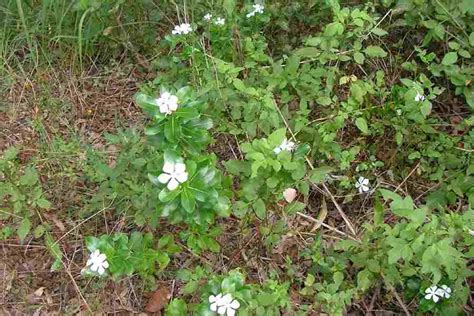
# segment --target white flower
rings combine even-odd
[[[240,307],[240,303],[232,298],[231,294],[227,294],[223,296],[222,294],[219,294],[215,296],[213,295],[209,296],[209,302],[211,303],[210,308],[211,311],[216,312],[220,315],[234,316],[236,314],[236,310]]]
[[[190,33],[192,30],[192,28],[190,24],[188,23],[182,23],[184,24],[176,25],[174,28],[172,32],[173,35],[183,35]]]
[[[369,181],[369,180],[363,177],[359,177],[358,181],[356,182],[355,187],[358,189],[361,194],[370,190]]]
[[[210,21],[212,17],[212,14],[208,13],[202,18],[206,21]]]
[[[186,167],[184,163],[178,162],[177,163],[171,162],[165,162],[162,169],[164,173],[158,176],[158,180],[160,183],[167,184],[167,188],[171,191],[175,190],[178,187],[180,183],[185,183],[188,179],[188,174],[186,171]]]
[[[215,25],[219,25],[221,26],[225,24],[225,19],[220,17],[218,17],[214,22]]]
[[[87,260],[86,267],[90,266],[90,270],[94,272],[96,272],[100,275],[102,275],[109,266],[106,255],[105,254],[101,254],[99,250],[95,250],[92,254],[91,252],[89,259]]]
[[[295,147],[295,143],[291,141],[289,141],[285,138],[280,146],[274,148],[274,152],[277,154],[281,152],[282,151],[292,151]]]
[[[424,95],[417,92],[417,93],[414,99],[416,102],[424,101],[425,100],[425,96]]]
[[[397,109],[396,112],[398,116],[401,116],[402,114],[402,110],[401,109]]]
[[[253,6],[253,10],[246,15],[247,18],[253,17],[256,13],[262,14],[264,11],[264,6],[260,4],[254,4]]]
[[[444,297],[444,293],[443,289],[438,288],[436,285],[432,285],[432,286],[426,289],[425,291],[426,295],[423,297],[428,300],[434,300],[432,301],[436,303],[439,301],[440,297]]]
[[[441,290],[442,294],[445,298],[450,298],[451,292],[452,292],[451,288],[446,285],[442,285],[440,290]]]
[[[177,110],[178,104],[178,100],[177,96],[173,95],[168,92],[163,92],[160,96],[160,97],[155,100],[156,105],[159,107],[160,112],[166,114],[170,114],[175,111]]]
[[[264,6],[260,4],[254,4],[253,6],[255,13],[263,14],[264,10]]]
[[[468,229],[468,233],[473,236],[474,236],[474,230]]]

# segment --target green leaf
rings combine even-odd
[[[344,274],[342,272],[338,271],[336,271],[333,276],[333,279],[335,284],[338,289],[340,285],[341,285],[344,279]]]
[[[189,190],[184,188],[181,194],[181,203],[183,207],[188,213],[192,213],[194,211],[196,203],[195,197],[193,193]]]
[[[246,87],[245,83],[241,80],[237,78],[236,78],[234,79],[233,80],[233,84],[234,86],[237,90],[250,95],[254,96],[258,95],[258,93],[256,89],[251,87]]]
[[[223,3],[223,7],[226,12],[227,15],[230,16],[231,16],[234,10],[235,6],[235,0],[224,0]]]
[[[320,51],[320,50],[314,47],[305,47],[303,48],[302,48],[295,50],[294,55],[305,58],[314,58],[319,56],[321,52]]]
[[[365,118],[360,117],[355,120],[355,123],[359,130],[363,132],[365,134],[369,134],[369,131],[367,123],[365,119]]]
[[[378,198],[376,200],[375,198],[374,209],[374,224],[378,226],[383,224],[384,222],[384,209],[383,205]]]
[[[420,110],[423,116],[426,117],[431,113],[432,108],[432,104],[428,100],[424,100],[426,101],[423,101],[420,107]]]
[[[31,186],[37,183],[38,179],[38,175],[36,169],[32,167],[27,167],[25,170],[24,175],[20,177],[20,184],[28,186]]]
[[[321,105],[326,106],[330,105],[332,102],[331,98],[327,96],[321,96],[316,99],[316,102]]]
[[[164,133],[166,138],[171,142],[175,142],[181,133],[181,127],[178,123],[177,119],[173,117],[171,117],[171,119],[166,122],[164,126]]]
[[[449,52],[443,57],[442,64],[445,65],[451,65],[457,62],[458,56],[456,52]]]
[[[166,308],[166,312],[165,315],[168,316],[179,316],[186,315],[187,313],[187,306],[184,300],[177,298],[171,301]]]
[[[387,56],[387,54],[380,46],[376,46],[370,45],[364,49],[364,52],[367,56],[372,57],[382,57],[382,58]]]
[[[180,107],[175,113],[176,116],[189,120],[198,118],[200,115],[198,110],[194,107],[189,106],[187,107]]]
[[[328,173],[329,174],[332,170],[333,172],[333,168],[326,166],[321,166],[323,167],[319,167],[312,170],[310,175],[309,177],[310,181],[316,184],[320,184],[320,183],[324,182],[325,179]]]
[[[17,230],[17,233],[20,239],[21,244],[22,243],[29,232],[31,227],[31,223],[27,216],[21,221],[20,225]]]
[[[37,200],[36,203],[39,207],[45,209],[49,209],[51,208],[51,204],[48,200],[44,198],[41,198]]]
[[[45,232],[45,227],[43,225],[39,225],[35,228],[34,233],[34,238],[37,239],[41,237],[42,237]]]
[[[59,244],[60,243],[55,242],[50,233],[46,231],[45,236],[46,245],[50,253],[55,260],[50,269],[53,272],[59,269],[62,265],[62,257],[63,255],[60,249]]]
[[[263,220],[265,218],[266,214],[266,210],[264,201],[262,199],[258,199],[253,205],[253,208],[258,218],[262,219]]]
[[[363,291],[367,290],[371,286],[372,282],[372,274],[368,269],[364,269],[357,274],[357,284],[359,289]]]
[[[19,150],[15,147],[11,147],[5,151],[3,155],[3,159],[7,160],[8,161],[15,159],[19,152]]]
[[[360,52],[355,52],[353,57],[354,57],[355,62],[359,64],[363,64],[365,60],[365,55]]]
[[[343,34],[344,30],[344,26],[339,22],[333,22],[325,26],[324,35],[326,37],[332,37],[336,35],[340,35]]]
[[[380,28],[376,27],[371,30],[371,33],[375,34],[379,36],[383,36],[388,34],[388,32]]]
[[[268,140],[270,147],[273,148],[280,145],[286,137],[286,128],[280,128],[269,135]],[[261,160],[265,158],[263,156]]]
[[[260,305],[265,306],[269,306],[273,305],[278,297],[272,293],[268,293],[264,292],[257,295],[257,300],[259,304]]]

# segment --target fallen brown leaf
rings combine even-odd
[[[168,301],[171,297],[171,295],[169,291],[166,287],[161,287],[156,290],[151,297],[147,304],[145,308],[145,311],[151,313],[157,312],[164,308],[168,302]]]

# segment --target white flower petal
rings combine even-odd
[[[172,162],[168,162],[170,161],[166,162],[165,162],[162,169],[164,172],[170,174],[174,172],[175,170],[175,164]]]
[[[100,266],[99,266],[97,271],[99,275],[102,275],[105,271],[104,267]]]
[[[102,262],[106,260],[107,258],[105,254],[100,254],[97,256],[97,260]]]
[[[99,265],[95,262],[91,265],[90,269],[95,272],[99,269],[100,265]]]
[[[183,183],[187,181],[188,179],[188,173],[186,172],[182,172],[180,173],[175,173],[175,178],[178,182]]]
[[[239,301],[235,300],[233,300],[230,304],[229,306],[233,309],[237,309],[241,306],[240,305]]]
[[[168,105],[168,109],[169,109],[168,113],[171,112],[173,112],[177,110],[178,106],[179,105],[175,102],[169,102]]]
[[[175,190],[179,185],[179,183],[175,178],[171,178],[171,179],[168,183],[167,188],[171,191]]]
[[[362,184],[366,186],[370,185],[369,184],[369,180],[365,178],[364,178],[361,184]]]
[[[432,299],[436,304],[439,300],[439,296],[438,296],[434,294],[433,295]]]
[[[166,173],[163,173],[158,176],[158,180],[159,182],[164,184],[169,182],[170,178],[171,180],[171,175]]]
[[[223,296],[220,302],[220,305],[227,305],[231,303],[232,299],[232,298],[231,294],[227,294]]]
[[[426,300],[431,300],[431,299],[433,295],[434,294],[428,293],[430,294],[427,294],[424,296]]]
[[[210,295],[208,299],[209,303],[213,303],[216,302],[216,297],[214,295]]]
[[[108,268],[109,267],[109,263],[106,261],[105,262],[104,261],[102,265],[104,268]]]
[[[169,110],[167,103],[164,103],[159,105],[159,109],[160,113],[166,114],[170,111]]]
[[[183,163],[179,162],[174,165],[174,170],[176,173],[180,173],[185,172],[186,168],[186,165]]]
[[[218,314],[220,315],[224,315],[226,313],[227,307],[226,305],[223,305],[219,307],[217,311]]]
[[[212,303],[210,306],[210,310],[214,312],[216,312],[218,307],[216,302]]]
[[[228,308],[227,311],[227,316],[234,316],[236,312],[234,309]]]
[[[273,151],[277,154],[281,152],[283,150],[279,147],[276,147],[276,149],[275,147]]]

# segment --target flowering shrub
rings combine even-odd
[[[277,250],[284,261],[273,264],[256,282],[247,282],[245,269],[255,269],[249,264],[224,274],[209,266],[179,271],[178,277],[184,286],[166,308],[167,315],[250,315],[307,314],[316,312],[338,315],[347,313],[346,307],[377,291],[380,296],[391,298],[404,308],[403,300],[417,302],[417,312],[446,314],[459,312],[468,299],[469,262],[474,256],[471,249],[474,244],[472,210],[474,198],[472,149],[474,145],[472,117],[459,124],[442,120],[440,104],[450,86],[436,78],[444,75],[472,108],[472,87],[468,71],[457,60],[471,54],[472,34],[459,40],[450,36],[449,51],[441,57],[427,51],[429,42],[445,37],[444,27],[431,4],[407,1],[407,5],[418,15],[386,0],[381,6],[370,3],[347,7],[337,1],[326,1],[320,4],[296,1],[283,10],[281,3],[247,3],[240,7],[233,1],[223,1],[222,7],[208,8],[197,6],[192,20],[176,26],[162,43],[171,53],[160,59],[156,66],[162,72],[156,80],[141,87],[135,101],[150,118],[145,129],[146,143],[136,136],[126,155],[118,157],[115,168],[96,163],[100,168],[91,176],[103,181],[99,197],[121,198],[117,204],[122,212],[134,212],[135,224],[157,228],[159,219],[176,229],[176,237],[186,243],[187,251],[198,257],[207,251],[218,253],[226,250],[219,237],[228,226],[222,224],[222,218],[230,217],[238,223],[237,235],[255,232],[265,259],[272,263]],[[132,233],[131,238],[124,234],[87,239],[87,247],[91,254],[84,273],[117,277],[136,272],[148,278],[166,267],[177,248],[172,241],[154,241],[151,234]],[[383,26],[394,28],[385,18],[398,10],[405,16],[397,25],[425,27],[430,30],[409,56],[393,56],[403,43],[393,43]],[[231,158],[209,154],[209,145],[230,147]],[[297,235],[297,254],[276,249]],[[321,26],[298,34],[307,17],[300,12],[310,12],[312,24]],[[222,253],[225,270],[234,265],[240,250],[231,255]],[[275,28],[282,28],[296,37],[270,36]],[[424,190],[413,189],[405,183],[412,178]],[[420,195],[416,198],[398,192],[410,189]],[[301,218],[311,220],[313,228],[299,222]],[[319,207],[318,219],[313,218],[315,204]],[[321,233],[322,227],[337,237]],[[354,229],[346,214],[357,224]],[[427,187],[426,181],[440,181]],[[429,19],[420,20],[425,11]],[[146,246],[137,249],[138,242]]]
[[[212,127],[212,120],[204,116],[203,112],[206,108],[205,103],[198,100],[189,87],[184,87],[172,94],[164,89],[159,95],[153,96],[143,93],[138,93],[136,97],[136,103],[152,118],[151,125],[145,129],[145,134],[150,136],[150,143],[161,150],[172,150],[174,149],[185,150],[191,153],[198,153],[209,144],[210,140],[209,134],[207,130]]]
[[[126,275],[130,276],[135,273],[139,273],[145,279],[153,278],[156,272],[164,269],[170,261],[169,255],[177,252],[181,249],[174,242],[172,235],[166,235],[155,241],[151,233],[143,234],[139,232],[134,232],[129,235],[122,233],[118,233],[111,235],[103,235],[98,238],[94,237],[87,237],[86,242],[87,250],[91,253],[83,271],[84,274],[96,274],[100,275],[109,274],[115,279],[119,278]]]

